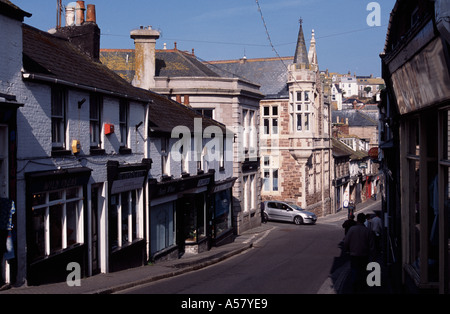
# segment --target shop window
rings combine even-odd
[[[231,228],[232,219],[231,218],[231,190],[227,189],[219,192],[215,194],[215,235],[216,237],[225,231]]]
[[[151,237],[150,235],[151,243],[151,253],[153,254],[164,249],[169,247],[175,244],[175,229],[174,220],[175,206],[175,202],[170,202],[162,204],[155,206],[153,206],[150,211],[151,219]]]
[[[185,228],[186,242],[195,243],[202,239],[206,236],[205,229],[206,222],[205,217],[205,198],[203,194],[199,194],[190,198],[185,204]]]
[[[83,213],[83,194],[81,186],[68,189],[33,194],[32,199],[32,228],[33,243],[30,250],[32,253],[31,259],[34,260],[41,258],[60,252],[73,246],[84,242]]]
[[[111,209],[109,213],[109,231],[110,245],[112,250],[119,249],[134,242],[134,241],[142,238],[141,206],[141,198],[142,190],[132,190],[113,195],[111,198]]]

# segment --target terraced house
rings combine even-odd
[[[8,0],[0,0],[0,38],[4,44],[0,49],[0,95],[1,197],[14,202],[16,211],[12,218],[15,235],[15,258],[10,260],[6,272],[7,281],[30,284],[66,280],[68,263],[78,263],[82,277],[146,264],[159,258],[176,257],[186,252],[199,252],[233,238],[232,212],[233,160],[226,157],[224,146],[233,136],[228,136],[225,126],[161,95],[133,86],[99,62],[100,29],[96,23],[94,6],[88,5],[86,19],[84,1],[78,1],[76,5],[76,19],[68,17],[65,26],[51,34],[24,24],[22,20],[32,14],[23,11]],[[207,164],[198,159],[199,154]]]

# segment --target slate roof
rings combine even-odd
[[[186,107],[161,95],[133,86],[103,64],[94,61],[82,53],[74,46],[65,39],[46,33],[23,23],[23,57],[25,73],[32,79],[63,84],[69,84],[80,89],[97,90],[101,93],[115,97],[121,97],[131,99],[145,103],[149,103],[150,109],[149,123],[152,130],[156,132],[170,133],[174,127],[182,125],[187,127],[194,132],[194,118],[202,118],[204,128],[213,124],[225,131],[225,125],[197,114],[193,110]]]
[[[376,127],[378,126],[378,118],[379,114],[378,111],[368,111],[362,112],[356,109],[347,109],[345,110],[338,110],[332,111],[332,123],[336,123],[338,116],[340,121],[344,122],[348,117],[348,122],[349,126]]]
[[[289,98],[287,80],[288,82],[288,73],[287,66],[293,63],[293,57],[285,57],[283,58],[271,58],[249,59],[241,60],[213,61],[205,62],[208,66],[216,71],[222,76],[231,76],[235,75],[253,83],[260,85],[260,90],[262,94],[266,95],[266,98]]]
[[[178,50],[175,49],[171,50],[156,50],[156,64],[155,75],[158,77],[220,77],[220,75],[208,67],[191,54]],[[101,62],[113,70],[123,78],[129,82],[132,82],[135,72],[135,49],[102,49],[100,52],[100,58]]]
[[[22,21],[24,20],[24,17],[31,17],[31,14],[21,9],[8,0],[0,0],[0,10],[1,14],[8,16],[17,20]]]

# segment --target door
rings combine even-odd
[[[92,263],[92,275],[100,273],[99,252],[99,223],[98,219],[99,199],[99,189],[97,186],[93,186],[91,194],[91,233]]]
[[[9,185],[8,168],[9,170],[8,163],[8,127],[4,125],[0,125],[0,198],[9,198]]]

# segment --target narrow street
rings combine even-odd
[[[253,249],[213,266],[183,275],[127,290],[121,293],[134,294],[305,294],[330,293],[328,285],[333,285],[332,281],[339,279],[329,275],[345,263],[346,259],[341,257],[341,250],[339,245],[344,235],[341,225],[346,215],[341,215],[328,218],[319,219],[316,225],[304,225],[298,226],[293,224],[274,222],[267,223],[274,227],[266,237],[254,245]],[[371,212],[379,207],[378,201],[364,211]]]

